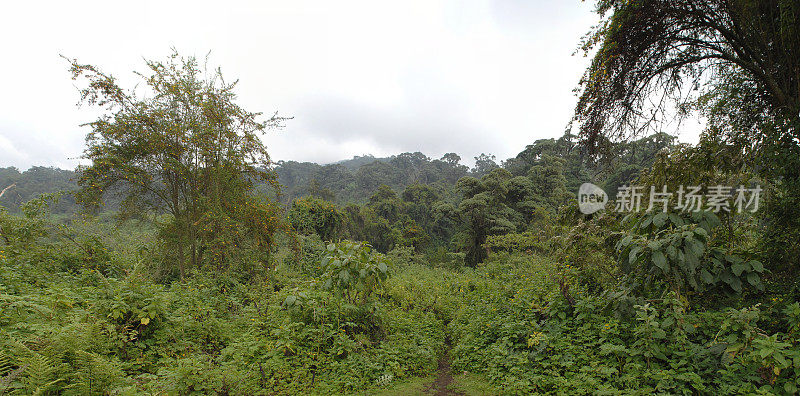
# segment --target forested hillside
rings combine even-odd
[[[420,153],[405,153],[386,159],[363,157],[330,165],[280,161],[275,167],[279,187],[269,194],[285,203],[289,223],[297,233],[319,235],[324,241],[344,238],[367,242],[383,254],[399,247],[410,247],[419,253],[435,254],[431,260],[459,260],[474,265],[486,258],[484,245],[487,237],[527,231],[535,216],[555,216],[559,207],[575,199],[579,184],[589,181],[605,186],[610,192],[625,183],[629,183],[643,170],[650,166],[659,152],[674,147],[671,136],[661,134],[614,146],[614,159],[607,163],[594,163],[568,135],[558,139],[538,140],[514,157],[497,164],[487,156],[481,156],[472,170],[460,164],[458,155],[451,153],[438,160],[432,160]],[[11,187],[3,198],[11,210],[20,212],[19,203],[47,193],[64,193],[49,210],[55,214],[78,214],[82,212],[72,193],[78,190],[76,172],[38,167],[21,173],[13,168],[5,168],[0,184]],[[104,205],[97,209],[113,216],[122,199],[116,192],[104,196]],[[254,183],[254,188],[261,191],[268,189],[269,184]]]
[[[493,156],[485,154],[475,158],[475,165],[472,169],[462,164],[459,154],[449,153],[437,160],[429,158],[422,153],[403,153],[387,158],[378,158],[368,155],[324,165],[308,162],[278,161],[271,168],[276,172],[280,186],[280,202],[287,203],[304,196],[312,196],[340,204],[356,203],[364,205],[379,186],[386,185],[399,193],[411,184],[424,184],[446,189],[464,176],[481,177],[494,168],[502,167],[516,176],[525,176],[530,168],[545,154],[562,158],[567,191],[576,192],[579,185],[586,181],[604,182],[605,187],[615,191],[617,185],[631,180],[643,169],[652,163],[655,153],[673,143],[674,138],[664,133],[626,143],[616,144],[608,163],[597,164],[590,161],[585,153],[579,153],[574,136],[542,140],[532,143],[515,157],[497,163]],[[0,204],[13,211],[18,211],[19,205],[44,193],[71,192],[77,190],[77,175],[75,171],[43,167],[33,167],[24,171],[12,167],[0,168],[0,185],[4,188],[14,185],[0,199]],[[54,213],[72,213],[80,209],[71,196],[67,195],[52,209]],[[108,195],[109,207],[116,208],[119,201]]]
[[[14,167],[0,168],[0,191],[6,190],[0,198],[0,205],[17,212],[21,204],[37,197],[41,194],[65,191],[70,192],[77,188],[75,171],[43,167],[33,167],[22,172]],[[54,213],[61,213],[74,212],[78,208],[73,198],[68,195],[52,209]]]
[[[368,155],[327,165],[273,160],[264,141],[292,119],[248,111],[240,106],[236,83],[176,51],[163,60],[146,60],[135,90],[95,66],[64,58],[82,102],[101,114],[89,124],[82,166],[74,170],[0,168],[0,390],[0,395],[332,395],[472,395],[583,394],[792,395],[800,393],[800,51],[800,5],[792,1],[596,1],[601,20],[580,47],[593,60],[580,83],[572,133],[536,140],[505,161],[483,153],[469,169],[454,152],[435,160],[418,151],[379,159]],[[703,114],[708,124],[696,144],[682,144],[661,130],[663,115]]]

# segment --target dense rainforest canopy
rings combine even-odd
[[[578,133],[533,141],[514,157],[502,160],[483,152],[469,169],[456,152],[434,159],[417,152],[377,158],[367,155],[331,164],[271,160],[263,142],[288,119],[244,110],[220,71],[202,72],[195,59],[175,54],[163,61],[148,61],[140,82],[148,88],[138,96],[96,67],[67,60],[83,102],[100,106],[103,114],[89,125],[84,167],[74,170],[0,168],[0,394],[501,394],[797,394],[800,390],[800,165],[800,65],[800,4],[796,1],[600,1],[596,2],[601,23],[587,35],[582,47],[594,58],[581,83],[573,125]],[[697,144],[681,144],[661,129],[666,118],[702,114],[709,121]],[[588,182],[610,199],[603,210],[586,213],[577,194]],[[643,191],[634,207],[629,199],[635,185]]]

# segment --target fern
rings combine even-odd
[[[10,372],[13,370],[13,365],[10,357],[9,357],[2,351],[0,351],[0,376],[5,376]]]
[[[34,395],[43,394],[52,388],[63,379],[55,378],[58,368],[51,359],[39,353],[35,353],[26,360],[28,365],[24,372],[26,375],[23,381],[27,391]]]
[[[7,391],[14,380],[24,371],[27,366],[18,367],[16,369],[10,357],[4,352],[0,350],[0,395],[3,395]]]

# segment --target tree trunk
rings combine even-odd
[[[180,276],[182,283],[185,279],[185,259],[182,241],[179,241],[177,245],[178,262],[179,266]]]
[[[0,197],[1,197],[10,189],[16,186],[15,182],[14,184],[13,182],[12,184],[8,186],[1,191],[0,192]]]

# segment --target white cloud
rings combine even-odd
[[[196,1],[166,2],[153,0],[140,3],[91,2],[9,3],[0,19],[0,35],[7,38],[1,46],[5,61],[0,64],[0,74],[7,80],[0,101],[0,166],[27,167],[31,165],[74,166],[82,150],[86,130],[77,126],[97,115],[93,111],[75,106],[78,96],[59,53],[102,67],[130,87],[137,82],[130,71],[143,69],[142,57],[163,58],[173,46],[183,53],[203,56],[210,50],[212,64],[221,65],[227,78],[238,78],[241,103],[249,110],[295,117],[284,130],[268,134],[265,140],[274,159],[327,162],[367,153],[385,155],[417,150],[432,156],[455,151],[466,159],[488,151],[503,159],[514,155],[536,139],[561,135],[576,102],[572,91],[589,60],[572,54],[582,36],[596,20],[591,3],[540,1],[414,1],[392,2],[358,1],[230,1],[226,2]]]

